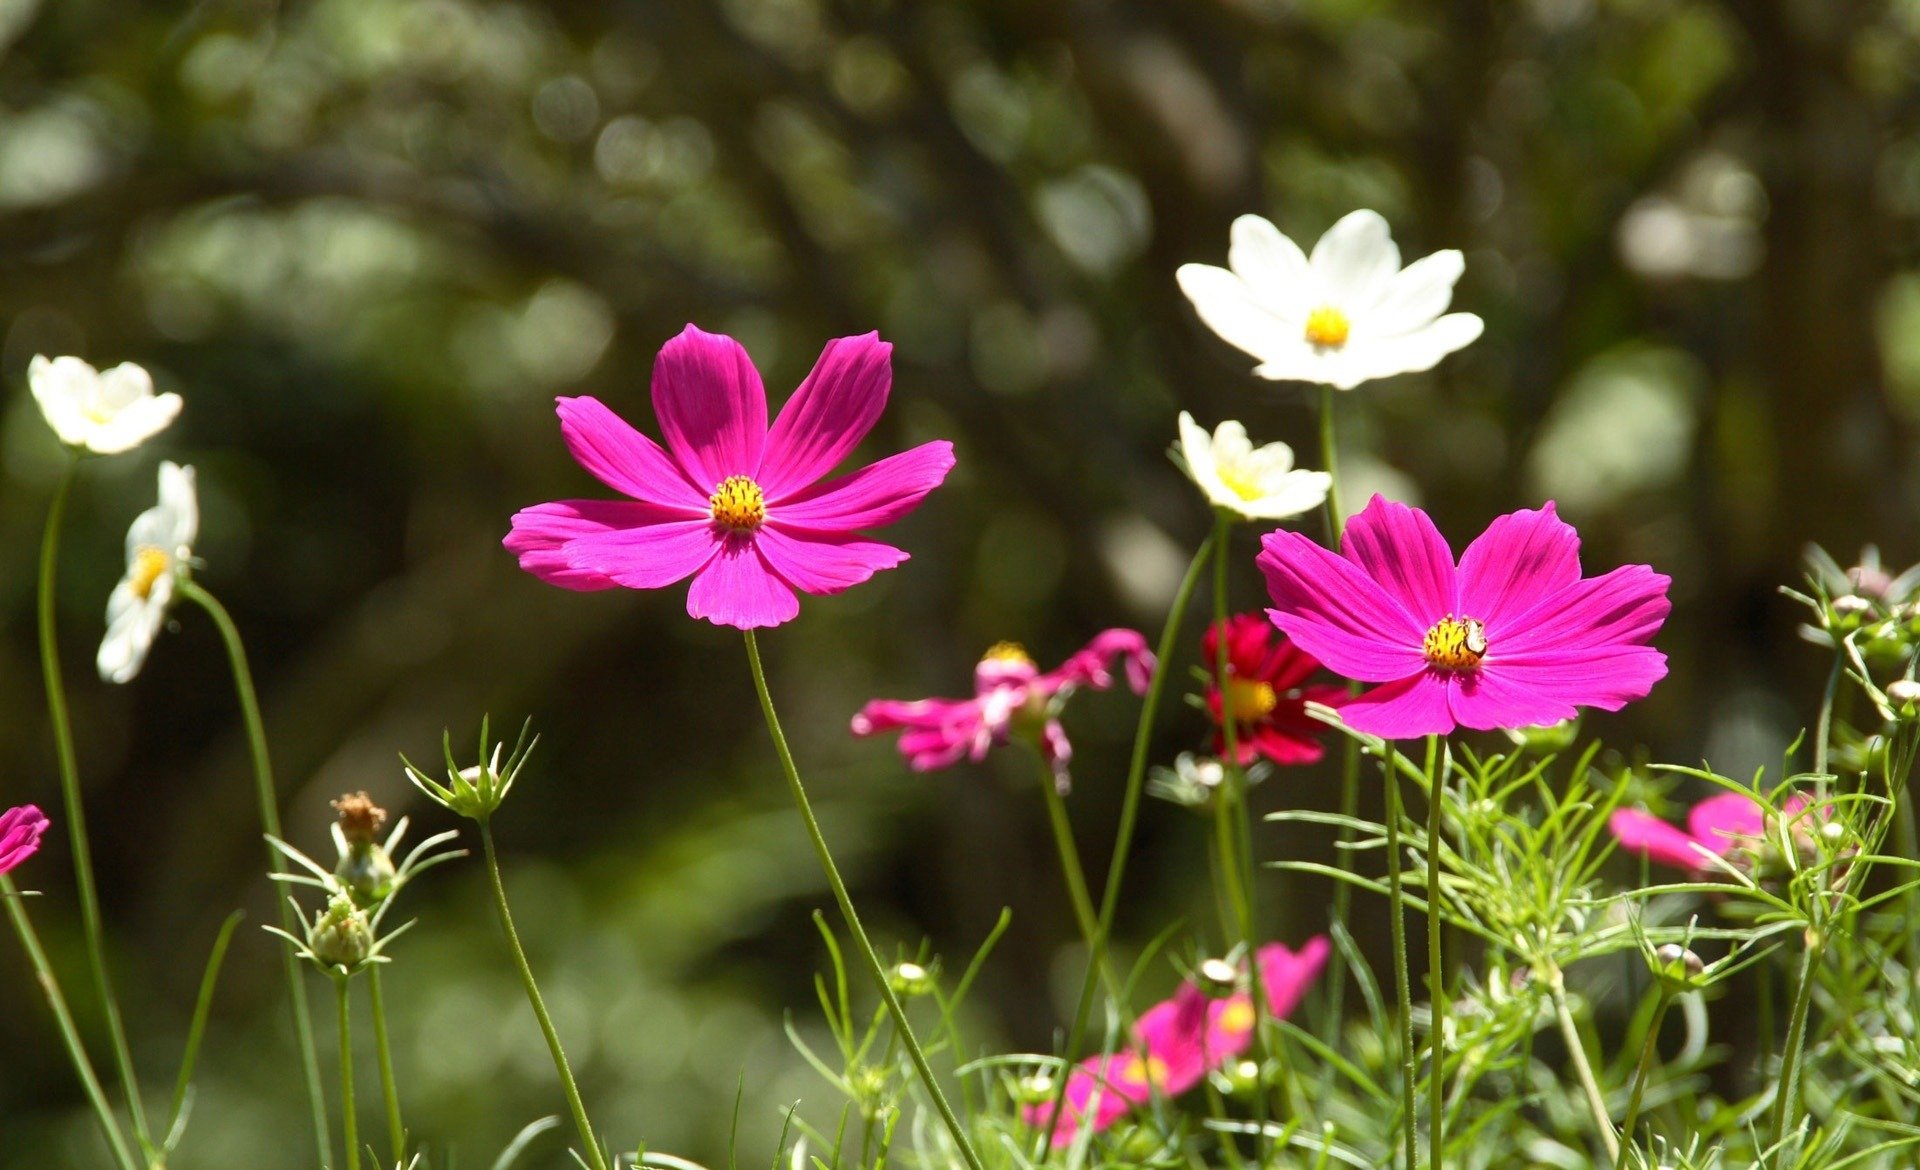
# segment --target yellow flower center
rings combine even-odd
[[[1251,501],[1261,498],[1263,491],[1255,476],[1246,468],[1238,466],[1219,466],[1217,473],[1222,484],[1242,500]]]
[[[1222,1031],[1237,1037],[1251,1032],[1255,1018],[1255,1010],[1250,999],[1238,998],[1229,1002],[1219,1017],[1218,1025]]]
[[[1483,623],[1471,618],[1456,618],[1452,615],[1447,615],[1434,624],[1425,636],[1423,644],[1424,657],[1433,665],[1455,670],[1467,670],[1476,669],[1487,652],[1488,646]]]
[[[994,644],[983,654],[983,661],[1029,666],[1034,665],[1033,660],[1020,643],[1009,641],[1002,641]]]
[[[1265,681],[1236,678],[1228,678],[1225,689],[1225,707],[1232,717],[1238,722],[1255,722],[1268,716],[1278,704],[1278,696],[1273,687]]]
[[[171,567],[172,559],[166,552],[156,546],[142,546],[137,550],[129,575],[129,584],[135,595],[143,602],[149,598],[156,583]]]
[[[1169,1075],[1168,1065],[1161,1058],[1151,1056],[1144,1060],[1139,1055],[1133,1054],[1118,1075],[1118,1080],[1125,1084],[1160,1087],[1167,1083]]]
[[[1343,346],[1349,338],[1351,323],[1341,310],[1332,306],[1322,306],[1311,311],[1307,319],[1305,330],[1306,341],[1317,347],[1337,349]]]
[[[765,520],[766,512],[764,495],[759,485],[749,477],[742,475],[733,475],[722,481],[710,498],[711,515],[715,522],[735,532],[751,532],[758,529]]]

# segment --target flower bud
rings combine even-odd
[[[367,960],[372,952],[374,941],[371,925],[365,913],[346,895],[337,895],[330,900],[326,910],[318,914],[309,933],[307,945],[316,960],[327,966],[351,970]]]
[[[344,795],[331,803],[338,815],[338,842],[342,847],[334,874],[360,906],[374,906],[391,892],[396,870],[388,851],[377,841],[377,834],[387,820],[387,812],[378,806],[363,792]]]
[[[1920,681],[1906,678],[1902,678],[1889,683],[1885,690],[1886,698],[1902,715],[1913,716],[1920,708]]]
[[[1240,970],[1236,965],[1222,958],[1210,958],[1200,963],[1195,973],[1197,985],[1207,994],[1215,998],[1227,997],[1237,992],[1240,979]]]
[[[1019,1079],[1014,1090],[1017,1102],[1024,1105],[1035,1106],[1050,1103],[1056,1094],[1057,1083],[1051,1074],[1043,1071],[1034,1073]]]
[[[1668,943],[1658,947],[1653,954],[1655,975],[1670,993],[1694,989],[1700,986],[1700,982],[1705,973],[1705,964],[1695,952],[1677,944]]]
[[[1264,1090],[1266,1079],[1259,1063],[1251,1059],[1234,1062],[1224,1071],[1231,1095],[1245,1099],[1254,1098]]]
[[[1557,753],[1568,749],[1575,743],[1579,731],[1580,721],[1576,716],[1553,724],[1532,726],[1507,731],[1509,739],[1523,751],[1541,755]]]
[[[428,797],[458,815],[477,821],[485,821],[495,812],[511,790],[526,759],[537,742],[537,737],[529,738],[530,721],[523,727],[514,749],[503,758],[504,743],[494,743],[489,755],[489,723],[483,719],[477,764],[461,768],[453,758],[450,734],[442,738],[447,780],[443,783],[430,777],[403,757],[407,778]]]
[[[889,974],[888,982],[895,995],[904,998],[914,998],[930,994],[934,989],[934,974],[920,964],[908,961],[897,964]]]

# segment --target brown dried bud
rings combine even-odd
[[[376,805],[364,790],[356,793],[346,794],[331,803],[337,814],[342,833],[350,844],[371,844],[388,819],[387,811]]]

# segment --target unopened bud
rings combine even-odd
[[[1705,971],[1705,965],[1701,958],[1690,949],[1670,942],[1659,947],[1654,952],[1655,974],[1670,992],[1693,989]]]
[[[1251,1059],[1234,1062],[1225,1072],[1232,1093],[1239,1097],[1250,1098],[1259,1094],[1265,1088],[1261,1064]]]
[[[377,834],[387,821],[387,812],[373,803],[365,792],[344,795],[331,803],[338,815],[336,844],[340,845],[340,855],[334,874],[362,908],[373,906],[391,892],[395,874],[395,866],[388,852],[377,840]]]
[[[1021,1104],[1034,1105],[1050,1103],[1056,1093],[1057,1084],[1051,1073],[1039,1072],[1021,1078],[1016,1085],[1016,1094]]]
[[[1829,820],[1820,827],[1820,835],[1823,841],[1830,847],[1838,846],[1844,843],[1848,836],[1848,829],[1842,822]]]
[[[919,997],[930,993],[934,986],[932,973],[925,966],[912,962],[901,962],[895,966],[889,976],[889,985],[896,995],[905,998]]]
[[[1855,594],[1846,594],[1832,599],[1830,605],[1835,614],[1856,619],[1872,612],[1873,604],[1869,599]]]
[[[1920,707],[1920,681],[1903,678],[1890,682],[1884,690],[1889,702],[1898,708],[1902,708],[1904,714],[1915,714],[1916,707]]]
[[[371,955],[374,942],[371,925],[365,913],[348,897],[340,895],[331,899],[326,910],[317,915],[308,937],[308,947],[318,961],[327,966],[351,969],[364,962]]]
[[[1211,958],[1202,962],[1196,970],[1197,982],[1206,993],[1217,998],[1233,994],[1238,988],[1240,971],[1235,964],[1220,958]]]

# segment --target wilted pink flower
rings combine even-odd
[[[1071,747],[1057,717],[1068,695],[1082,687],[1103,691],[1113,686],[1112,663],[1118,658],[1134,693],[1144,693],[1153,672],[1154,657],[1141,633],[1118,628],[1104,631],[1053,671],[1043,673],[1020,645],[1002,642],[991,648],[975,668],[976,693],[971,699],[873,700],[852,717],[851,729],[857,737],[902,730],[898,748],[914,770],[925,771],[947,767],[964,758],[979,762],[994,745],[1004,744],[1023,721],[1031,728],[1037,748],[1053,768],[1061,792],[1066,792]]]
[[[1067,1111],[1053,1132],[1055,1146],[1071,1143],[1082,1122],[1101,1132],[1134,1107],[1155,1097],[1175,1098],[1197,1085],[1207,1074],[1248,1050],[1258,1015],[1248,992],[1215,999],[1191,982],[1184,982],[1172,997],[1147,1010],[1137,1021],[1130,1045],[1116,1052],[1084,1059],[1070,1072],[1065,1095]],[[1326,936],[1315,936],[1296,953],[1278,942],[1259,949],[1256,960],[1273,1017],[1286,1018],[1297,1006],[1324,966],[1331,948]],[[1022,1115],[1031,1126],[1045,1127],[1053,1113],[1052,1101],[1029,1106]]]
[[[1715,858],[1725,858],[1736,850],[1761,848],[1768,839],[1768,806],[1753,797],[1737,792],[1724,792],[1700,801],[1689,810],[1687,827],[1683,830],[1639,809],[1618,808],[1609,817],[1609,829],[1622,848],[1644,855],[1653,861],[1700,876],[1716,871]],[[1808,803],[1804,796],[1793,796],[1783,805],[1786,816],[1795,817]]]
[[[38,849],[43,835],[50,823],[37,806],[27,805],[12,808],[0,814],[0,874],[9,873],[34,854]]]
[[[570,500],[537,505],[516,513],[504,543],[525,569],[551,584],[575,590],[663,588],[690,577],[688,615],[743,629],[779,625],[798,614],[796,592],[836,593],[908,559],[904,551],[854,534],[897,521],[942,481],[955,462],[950,442],[931,441],[829,482],[817,482],[851,452],[876,422],[889,395],[891,346],[872,333],[833,340],[769,429],[763,383],[744,349],[735,340],[690,326],[661,349],[653,370],[652,399],[666,443],[665,450],[591,397],[557,399],[563,434],[571,453],[592,475],[632,500]]]
[[[1380,685],[1342,705],[1341,716],[1356,730],[1391,740],[1449,733],[1459,726],[1483,730],[1553,724],[1572,717],[1580,705],[1615,710],[1645,695],[1666,672],[1665,655],[1647,644],[1669,613],[1668,578],[1643,565],[1626,566],[1595,578],[1581,578],[1576,530],[1558,518],[1551,504],[1498,517],[1456,562],[1426,513],[1376,496],[1346,527],[1339,555],[1292,531],[1266,535],[1258,561],[1275,605],[1268,612],[1275,625],[1336,673]]]

